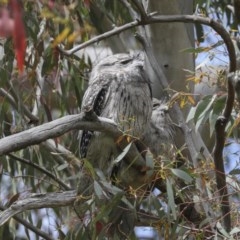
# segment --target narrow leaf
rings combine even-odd
[[[55,47],[66,39],[69,34],[70,30],[69,26],[68,28],[67,26],[55,39],[53,43],[53,47]]]
[[[230,235],[232,235],[240,232],[240,228],[239,227],[235,227],[231,230]]]
[[[96,181],[94,181],[94,190],[98,198],[101,199],[104,197],[103,190],[99,183]]]
[[[229,174],[232,175],[239,175],[240,173],[240,169],[234,169],[230,171]]]
[[[119,163],[125,156],[128,152],[132,144],[132,142],[130,142],[123,150],[123,152],[114,160],[114,164]]]
[[[62,164],[56,168],[58,170],[56,171],[61,171],[69,167],[69,163],[64,163]]]
[[[192,118],[193,120],[196,112],[197,107],[196,109],[196,107],[192,107],[189,112],[187,117],[186,122],[188,122],[192,120]]]
[[[177,176],[177,177],[182,179],[183,180],[187,183],[191,183],[193,180],[193,179],[189,174],[184,171],[180,169],[171,169],[172,173]]]
[[[174,195],[172,185],[170,181],[169,180],[168,178],[167,181],[167,189],[168,203],[168,207],[170,208],[173,215],[174,220],[178,219],[177,218],[175,206]]]
[[[223,236],[228,237],[226,238],[230,240],[231,239],[232,239],[225,229],[223,227],[220,222],[217,222],[216,226],[218,230]]]

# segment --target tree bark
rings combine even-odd
[[[153,51],[160,67],[161,67],[167,78],[168,79],[169,87],[177,91],[186,91],[186,86],[185,82],[186,78],[186,73],[183,69],[187,69],[193,72],[195,68],[194,59],[192,54],[182,52],[184,49],[194,47],[194,33],[193,24],[177,23],[166,23],[162,24],[153,24],[146,27],[148,32]],[[191,0],[187,3],[183,0],[175,0],[171,1],[165,0],[160,1],[156,0],[151,0],[153,1],[149,1],[148,12],[153,12],[157,11],[161,15],[186,14],[192,14],[193,10],[193,1]],[[159,99],[162,95],[161,87],[159,84],[159,80],[151,73],[153,84],[153,96]]]

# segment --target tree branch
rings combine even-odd
[[[230,63],[229,72],[234,72],[236,69],[236,57],[234,47],[229,34],[222,25],[212,19],[198,16],[194,15],[176,15],[152,16],[152,14],[148,14],[146,18],[141,19],[140,21],[136,20],[134,21],[113,29],[103,34],[97,36],[88,41],[73,48],[69,50],[59,49],[62,53],[69,56],[81,49],[98,42],[111,36],[116,35],[124,31],[138,26],[147,25],[155,23],[179,22],[188,23],[198,23],[203,24],[209,26],[215,30],[222,38],[228,50]],[[225,129],[232,111],[234,100],[234,88],[231,82],[228,80],[228,94],[226,104],[223,112],[223,116],[218,119],[215,126],[216,132],[216,139],[213,154],[215,164],[216,172],[216,176],[218,189],[222,195],[221,200],[222,211],[224,216],[224,222],[226,230],[230,230],[231,226],[231,221],[229,212],[230,210],[227,194],[226,178],[225,173],[223,162],[223,150],[225,142]],[[21,145],[20,141],[15,148],[16,150],[20,149],[19,145]],[[36,144],[44,140],[40,139],[32,144]],[[70,123],[67,128],[71,128]],[[5,153],[0,151],[0,155]],[[60,129],[55,132],[57,134]],[[42,130],[40,125],[40,129],[38,130]],[[92,130],[94,129],[88,128]],[[96,126],[100,127],[99,125]]]
[[[115,139],[118,139],[119,137],[124,135],[117,127],[115,123],[111,120],[103,117],[98,117],[94,114],[90,112],[86,113],[82,113],[74,115],[69,115],[61,118],[41,125],[10,136],[5,137],[0,140],[0,155],[7,154],[25,148],[29,146],[38,144],[47,140],[51,138],[55,138],[68,132],[72,130],[79,130],[79,129],[96,131],[103,132],[107,133]],[[130,151],[126,154],[127,161],[131,162],[133,166],[139,169],[146,165],[145,161],[133,143]],[[128,144],[126,140],[126,143],[121,143],[122,149]],[[132,162],[132,159],[136,159],[136,161]]]
[[[19,223],[23,225],[26,228],[30,230],[41,237],[47,240],[52,240],[54,239],[50,237],[49,234],[46,233],[42,231],[37,227],[34,226],[25,220],[21,218],[18,216],[14,216],[13,218]],[[1,206],[0,205],[0,210],[3,211],[5,210],[5,208]]]
[[[16,201],[7,209],[0,213],[0,226],[7,222],[10,218],[21,212],[34,209],[46,208],[50,208],[66,206],[73,204],[76,198],[76,192],[74,191],[68,191],[66,192],[48,193],[32,194],[25,199]]]
[[[120,136],[121,132],[117,130],[116,126],[111,120],[104,118],[99,118],[95,121],[87,120],[85,113],[80,114],[72,115],[65,116],[56,120],[52,121],[30,129],[8,136],[4,138],[0,139],[0,155],[7,154],[27,147],[33,145],[38,144],[46,140],[51,138],[55,138],[64,134],[72,130],[81,129],[87,129],[95,131],[105,131],[110,134],[114,136]]]
[[[6,98],[7,100],[11,105],[14,109],[18,111],[19,109],[17,104],[13,96],[4,89],[2,88],[0,88],[0,94],[1,96]],[[22,103],[22,108],[24,113],[31,121],[35,123],[39,121],[38,117],[37,117],[30,112],[27,107],[23,104]]]
[[[70,166],[74,167],[75,170],[78,171],[81,169],[81,160],[73,153],[60,144],[56,144],[55,140],[49,139],[46,141],[41,143],[41,146],[48,150],[49,152],[53,153],[53,157],[56,159],[59,164],[62,164],[66,162],[66,161],[68,162]]]
[[[148,18],[148,16],[141,2],[140,4],[138,0],[131,0],[132,3],[135,7],[139,13],[141,17],[142,20],[144,20]]]
[[[68,185],[63,182],[53,174],[49,171],[44,168],[43,168],[37,164],[34,163],[26,159],[22,158],[19,157],[13,154],[8,154],[10,158],[14,159],[22,163],[29,165],[38,170],[46,175],[50,178],[52,179],[60,185],[63,189],[67,190],[71,190],[71,189]]]
[[[236,67],[236,61],[234,48],[230,37],[228,33],[222,25],[216,21],[212,19],[198,16],[194,15],[166,15],[162,16],[158,15],[152,16],[154,14],[150,13],[147,18],[140,21],[136,20],[121,26],[115,28],[105,33],[92,38],[92,39],[72,48],[73,49],[66,50],[59,48],[62,53],[69,56],[73,54],[81,49],[105,39],[111,36],[116,35],[128,29],[143,25],[147,25],[155,23],[166,23],[173,22],[194,23],[198,23],[212,27],[223,39],[229,53],[230,63],[230,72],[235,71]]]

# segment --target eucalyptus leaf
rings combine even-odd
[[[61,171],[69,167],[69,163],[65,163],[63,164],[62,164],[56,168],[57,171]]]
[[[198,130],[200,126],[204,124],[209,117],[209,115],[211,108],[212,107],[215,100],[217,96],[218,95],[214,95],[210,100],[209,102],[205,101],[203,106],[202,104],[200,109],[199,107],[196,111],[196,112],[198,115],[198,117],[196,121],[196,130]],[[199,113],[198,111],[199,109]]]
[[[240,232],[240,228],[239,227],[235,227],[230,231],[230,235],[232,235]]]
[[[187,183],[191,183],[193,180],[193,179],[189,174],[184,171],[180,169],[171,169],[172,173],[177,176],[177,177],[182,179],[183,180]]]
[[[229,172],[230,175],[239,175],[240,173],[240,169],[238,168],[239,169],[234,169]]]
[[[203,98],[198,104],[197,104],[195,113],[194,118],[194,122],[196,123],[202,113],[206,108],[209,104],[210,100],[211,102],[212,96],[208,95],[204,97]]]
[[[191,108],[186,119],[186,122],[188,122],[194,119],[195,114],[196,112],[196,108],[197,110],[196,106],[195,106]]]
[[[103,198],[104,197],[103,190],[99,183],[96,181],[94,181],[94,189],[95,193],[99,199]]]
[[[225,237],[227,237],[228,240],[229,238],[229,240],[234,238],[231,238],[231,237],[223,227],[220,222],[217,222],[216,226],[219,232]]]
[[[174,220],[178,219],[177,218],[176,209],[174,198],[174,195],[172,185],[169,179],[167,179],[166,182],[167,190],[168,202],[168,206],[170,209],[172,213]]]
[[[122,152],[114,161],[115,164],[119,163],[126,155],[130,149],[130,148],[132,144],[132,142],[130,142],[123,150]]]

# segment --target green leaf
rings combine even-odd
[[[213,97],[209,95],[204,97],[203,98],[199,103],[198,103],[196,107],[196,111],[194,117],[194,122],[196,123],[200,116],[203,111],[204,111],[211,100],[212,98]]]
[[[102,188],[98,182],[96,181],[94,181],[94,190],[96,194],[99,199],[102,199],[104,196],[103,192],[104,192]]]
[[[213,112],[218,115],[221,114],[222,111],[225,105],[226,100],[226,96],[221,96],[223,97],[218,98],[215,102],[213,106]]]
[[[91,173],[91,176],[95,177],[96,173],[95,175],[95,171],[92,165],[88,160],[89,159],[84,158],[86,159],[83,159],[84,163],[84,167]]]
[[[234,175],[239,175],[240,173],[240,169],[234,169],[230,171],[229,174]]]
[[[146,160],[146,165],[149,169],[147,172],[147,174],[149,177],[153,175],[154,167],[154,159],[152,154],[149,150],[148,152],[147,150],[145,158]]]
[[[134,210],[135,208],[131,202],[124,196],[123,196],[121,200],[122,202],[126,204],[129,208],[130,209]]]
[[[201,228],[205,227],[210,223],[212,222],[212,218],[208,217],[206,218],[199,224],[199,228]],[[199,200],[200,200],[200,199],[199,198]]]
[[[107,204],[102,205],[98,212],[98,213],[95,219],[94,218],[94,223],[95,223],[108,215],[113,209],[114,208],[116,208],[119,204],[121,200],[122,196],[122,194],[120,193],[111,198],[111,200],[107,202]]]
[[[123,150],[123,152],[112,162],[115,164],[119,163],[125,156],[128,152],[132,144],[132,142],[130,142]]]
[[[196,106],[195,106],[191,108],[186,119],[186,122],[188,122],[192,120],[192,118],[193,120],[196,113],[196,108],[197,110]]]
[[[240,228],[239,227],[235,227],[230,231],[230,235],[232,235],[240,232]]]
[[[166,182],[167,190],[168,202],[168,206],[170,209],[173,215],[174,220],[178,219],[177,218],[176,210],[175,206],[174,195],[172,185],[169,179],[168,178]]]
[[[58,170],[56,171],[61,171],[69,167],[69,163],[66,163],[62,164],[56,168]]]
[[[196,130],[198,130],[201,125],[204,124],[209,117],[209,114],[212,106],[217,96],[218,95],[215,95],[209,99],[207,97],[207,100],[203,101],[197,109],[197,111],[196,109],[197,119],[195,114]]]
[[[114,195],[119,193],[123,193],[123,191],[119,188],[115,186],[110,183],[105,181],[101,181],[101,183],[107,191],[113,194]]]
[[[229,238],[229,240],[234,238],[231,238],[231,237],[223,227],[220,222],[217,222],[216,226],[219,232],[225,237],[227,237],[228,240]]]
[[[187,183],[191,183],[193,180],[193,179],[189,174],[184,171],[180,169],[171,169],[172,173],[177,176],[177,177],[182,179],[183,180]]]
[[[180,51],[180,52],[189,53],[200,53],[209,51],[209,48],[205,47],[198,47],[196,48],[186,48]]]
[[[210,134],[211,137],[215,129],[215,124],[217,119],[223,110],[225,104],[226,98],[227,97],[221,97],[219,98],[214,102],[212,110],[209,115]]]
[[[215,114],[213,110],[212,110],[209,115],[209,122],[210,132],[210,136],[212,136],[213,132],[214,134],[215,128],[216,121],[219,116],[220,115]]]

